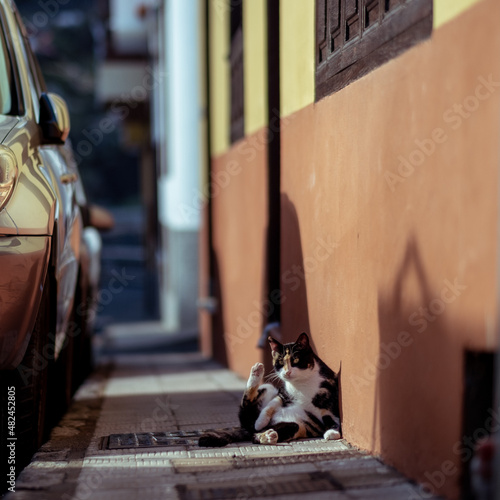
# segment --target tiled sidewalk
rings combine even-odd
[[[17,481],[16,493],[10,494],[6,499],[61,500],[96,500],[217,499],[280,498],[288,500],[301,499],[417,499],[430,497],[395,471],[375,459],[352,448],[344,441],[308,440],[274,446],[240,443],[217,449],[200,448],[188,439],[166,447],[163,439],[156,447],[150,433],[165,437],[163,433],[237,426],[237,406],[246,382],[231,372],[195,353],[116,356],[110,366],[102,366],[80,389],[69,412]],[[102,439],[114,434],[137,433],[130,440],[148,438],[150,447],[116,449],[117,439]]]

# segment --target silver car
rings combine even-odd
[[[42,442],[51,426],[63,412],[78,384],[90,368],[91,358],[89,314],[97,289],[99,269],[100,236],[91,226],[92,208],[87,205],[68,138],[70,123],[67,106],[62,98],[48,92],[18,13],[10,0],[0,0],[0,413],[0,458],[1,476],[16,474]],[[12,460],[12,443],[15,443],[15,460]],[[15,463],[14,473],[10,461]]]

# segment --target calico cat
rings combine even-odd
[[[207,432],[200,437],[198,446],[211,447],[221,447],[233,442],[252,440],[256,443],[267,444],[275,444],[301,438],[322,436],[328,440],[340,439],[341,435],[339,412],[338,377],[313,351],[306,333],[302,333],[295,343],[282,344],[272,337],[267,338],[271,348],[276,380],[283,382],[279,388],[271,384],[263,383],[264,367],[262,363],[255,364],[252,368],[240,406],[239,417],[241,428],[235,431]]]

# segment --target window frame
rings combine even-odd
[[[316,72],[316,101],[341,89],[430,36],[432,32],[433,14],[433,0],[316,0],[315,58]],[[359,22],[357,34],[349,37],[349,28]],[[369,14],[374,12],[374,6],[378,7],[378,17],[369,19]],[[356,10],[349,18],[346,13],[347,8]],[[334,47],[337,40],[339,48]],[[338,20],[338,25],[331,25]],[[333,17],[336,12],[339,17]]]

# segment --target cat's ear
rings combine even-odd
[[[282,344],[276,340],[271,336],[269,336],[268,339],[272,352],[277,352],[281,350],[282,348]]]
[[[309,348],[310,344],[309,343],[309,338],[308,336],[305,332],[300,335],[295,343],[296,344],[297,344],[303,349]]]

